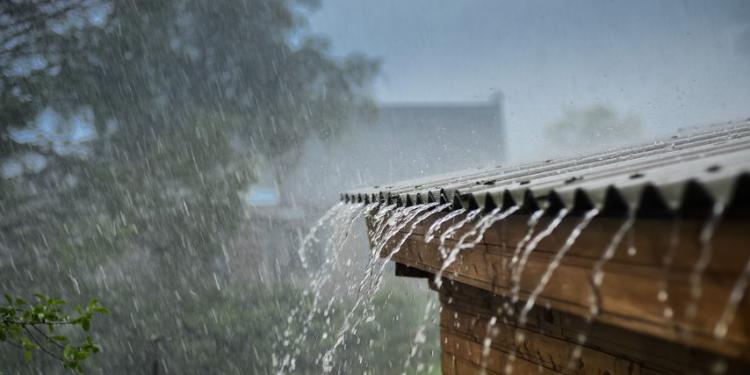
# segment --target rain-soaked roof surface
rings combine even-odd
[[[506,208],[521,204],[521,212],[529,212],[541,208],[553,210],[566,207],[574,211],[581,211],[596,207],[609,214],[621,214],[635,208],[640,215],[681,214],[702,213],[719,203],[728,208],[747,207],[748,184],[750,168],[750,120],[741,122],[718,125],[682,134],[651,143],[580,156],[514,166],[465,171],[361,189],[342,194],[342,199],[348,202],[365,202],[386,201],[403,205],[408,205],[439,201],[454,203],[453,208]]]

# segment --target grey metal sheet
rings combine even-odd
[[[574,210],[581,210],[595,207],[612,212],[629,208],[643,211],[659,206],[673,212],[689,209],[689,205],[704,204],[708,201],[726,206],[748,194],[747,189],[740,189],[740,183],[747,180],[750,169],[750,120],[738,123],[731,123],[642,145],[581,156],[513,166],[476,170],[470,170],[361,189],[342,194],[342,199],[349,202],[386,201],[403,205],[409,205],[434,201],[453,202],[455,208],[490,208],[522,205],[522,212],[542,208],[554,209],[564,207]]]

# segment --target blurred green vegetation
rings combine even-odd
[[[0,290],[17,296],[39,290],[80,305],[95,297],[112,312],[99,318],[91,334],[94,342],[101,344],[102,352],[83,364],[91,373],[271,374],[274,345],[287,327],[290,310],[309,307],[309,297],[303,296],[304,276],[292,261],[273,272],[295,275],[299,283],[263,280],[251,269],[237,270],[236,256],[247,258],[242,267],[264,267],[253,256],[274,257],[273,250],[244,232],[255,224],[239,193],[258,179],[257,165],[269,161],[281,170],[295,163],[303,144],[310,136],[332,141],[352,119],[373,110],[367,91],[379,63],[365,56],[332,57],[325,39],[305,35],[305,13],[318,4],[309,0],[175,0],[141,1],[73,0],[59,1],[3,2],[0,30],[0,161],[4,175],[0,180]],[[375,322],[362,325],[337,354],[336,373],[399,373],[423,314],[425,297],[388,285],[375,297]],[[320,373],[319,355],[333,345],[331,333],[352,301],[339,299],[330,321],[314,318],[296,367],[299,373]],[[9,374],[63,373],[63,367],[55,359],[37,356],[28,365],[16,348],[0,345],[0,369]],[[415,363],[438,365],[436,332],[429,331],[430,339]],[[291,236],[306,223],[277,227]],[[43,168],[33,168],[26,160],[31,156],[45,160]],[[10,174],[8,165],[21,168]]]

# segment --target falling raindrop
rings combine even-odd
[[[603,283],[604,275],[603,267],[615,256],[617,249],[625,236],[634,224],[636,219],[635,215],[635,211],[631,209],[628,212],[627,219],[621,225],[613,236],[597,261],[592,267],[590,282],[592,292],[591,296],[590,313],[587,319],[590,323],[600,313],[601,309],[601,297],[599,293],[599,289]]]
[[[714,336],[722,339],[727,335],[728,329],[736,314],[740,303],[745,295],[750,281],[750,259],[748,259],[742,272],[736,281],[730,293],[729,299],[714,329]]]
[[[552,233],[560,224],[569,211],[567,208],[562,208],[544,230],[532,238],[525,246],[518,262],[512,270],[511,275],[512,280],[511,295],[512,296],[511,303],[515,304],[520,299],[521,278],[529,257],[541,241]]]
[[[657,294],[657,299],[664,304],[663,316],[668,319],[672,319],[674,314],[673,308],[670,305],[669,282],[672,265],[675,254],[679,246],[680,238],[681,222],[680,218],[676,218],[672,225],[668,247],[668,248],[662,260],[662,279],[660,283],[659,291]]]
[[[426,340],[425,331],[429,317],[434,313],[435,307],[436,304],[434,300],[430,300],[425,306],[424,313],[423,312],[422,323],[418,327],[413,339],[410,351],[404,363],[404,371],[401,375],[405,375],[411,366],[411,362],[415,357],[422,346]]]
[[[463,213],[467,210],[463,209],[458,209],[442,217],[434,222],[428,229],[425,235],[425,242],[428,243],[432,241],[435,236],[435,232],[446,222]]]
[[[318,230],[322,227],[333,217],[337,214],[340,209],[344,206],[344,202],[339,202],[328,210],[310,229],[307,234],[302,241],[300,246],[297,252],[302,266],[306,270],[308,267],[306,254],[307,246],[312,242],[316,241],[315,237]]]
[[[712,241],[716,229],[720,223],[723,215],[724,207],[722,203],[716,203],[713,207],[711,215],[704,225],[700,233],[699,241],[700,245],[700,255],[693,268],[689,277],[690,285],[691,298],[685,310],[685,313],[688,319],[692,319],[696,316],[698,304],[702,294],[702,278],[711,260],[713,252]]]
[[[527,300],[519,316],[519,323],[521,326],[525,325],[528,314],[534,306],[537,298],[544,290],[556,270],[560,264],[563,258],[572,247],[577,239],[595,216],[599,213],[599,209],[593,208],[585,213],[584,216],[571,232],[563,245],[558,251],[547,267],[538,284]]]
[[[447,269],[457,258],[459,252],[464,249],[468,249],[474,247],[481,239],[484,233],[491,224],[507,217],[518,209],[518,206],[513,206],[501,214],[496,213],[487,216],[485,221],[480,220],[471,231],[464,235],[448,253],[443,262],[439,270],[435,275],[433,281],[438,289],[442,284],[442,276]],[[441,246],[444,246],[445,238],[459,229],[475,218],[481,212],[481,208],[472,211],[462,220],[452,226],[441,236],[440,240]],[[472,235],[472,232],[481,232],[476,241],[462,246],[463,242],[467,237]]]

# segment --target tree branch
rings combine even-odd
[[[31,339],[39,348],[42,352],[48,355],[57,360],[62,361],[64,361],[62,357],[58,356],[50,351],[43,345],[41,344],[28,328],[24,326],[23,328]]]
[[[64,350],[64,346],[59,343],[50,337],[42,330],[36,325],[32,325],[31,327],[35,330],[47,341],[53,344],[59,348]]]

